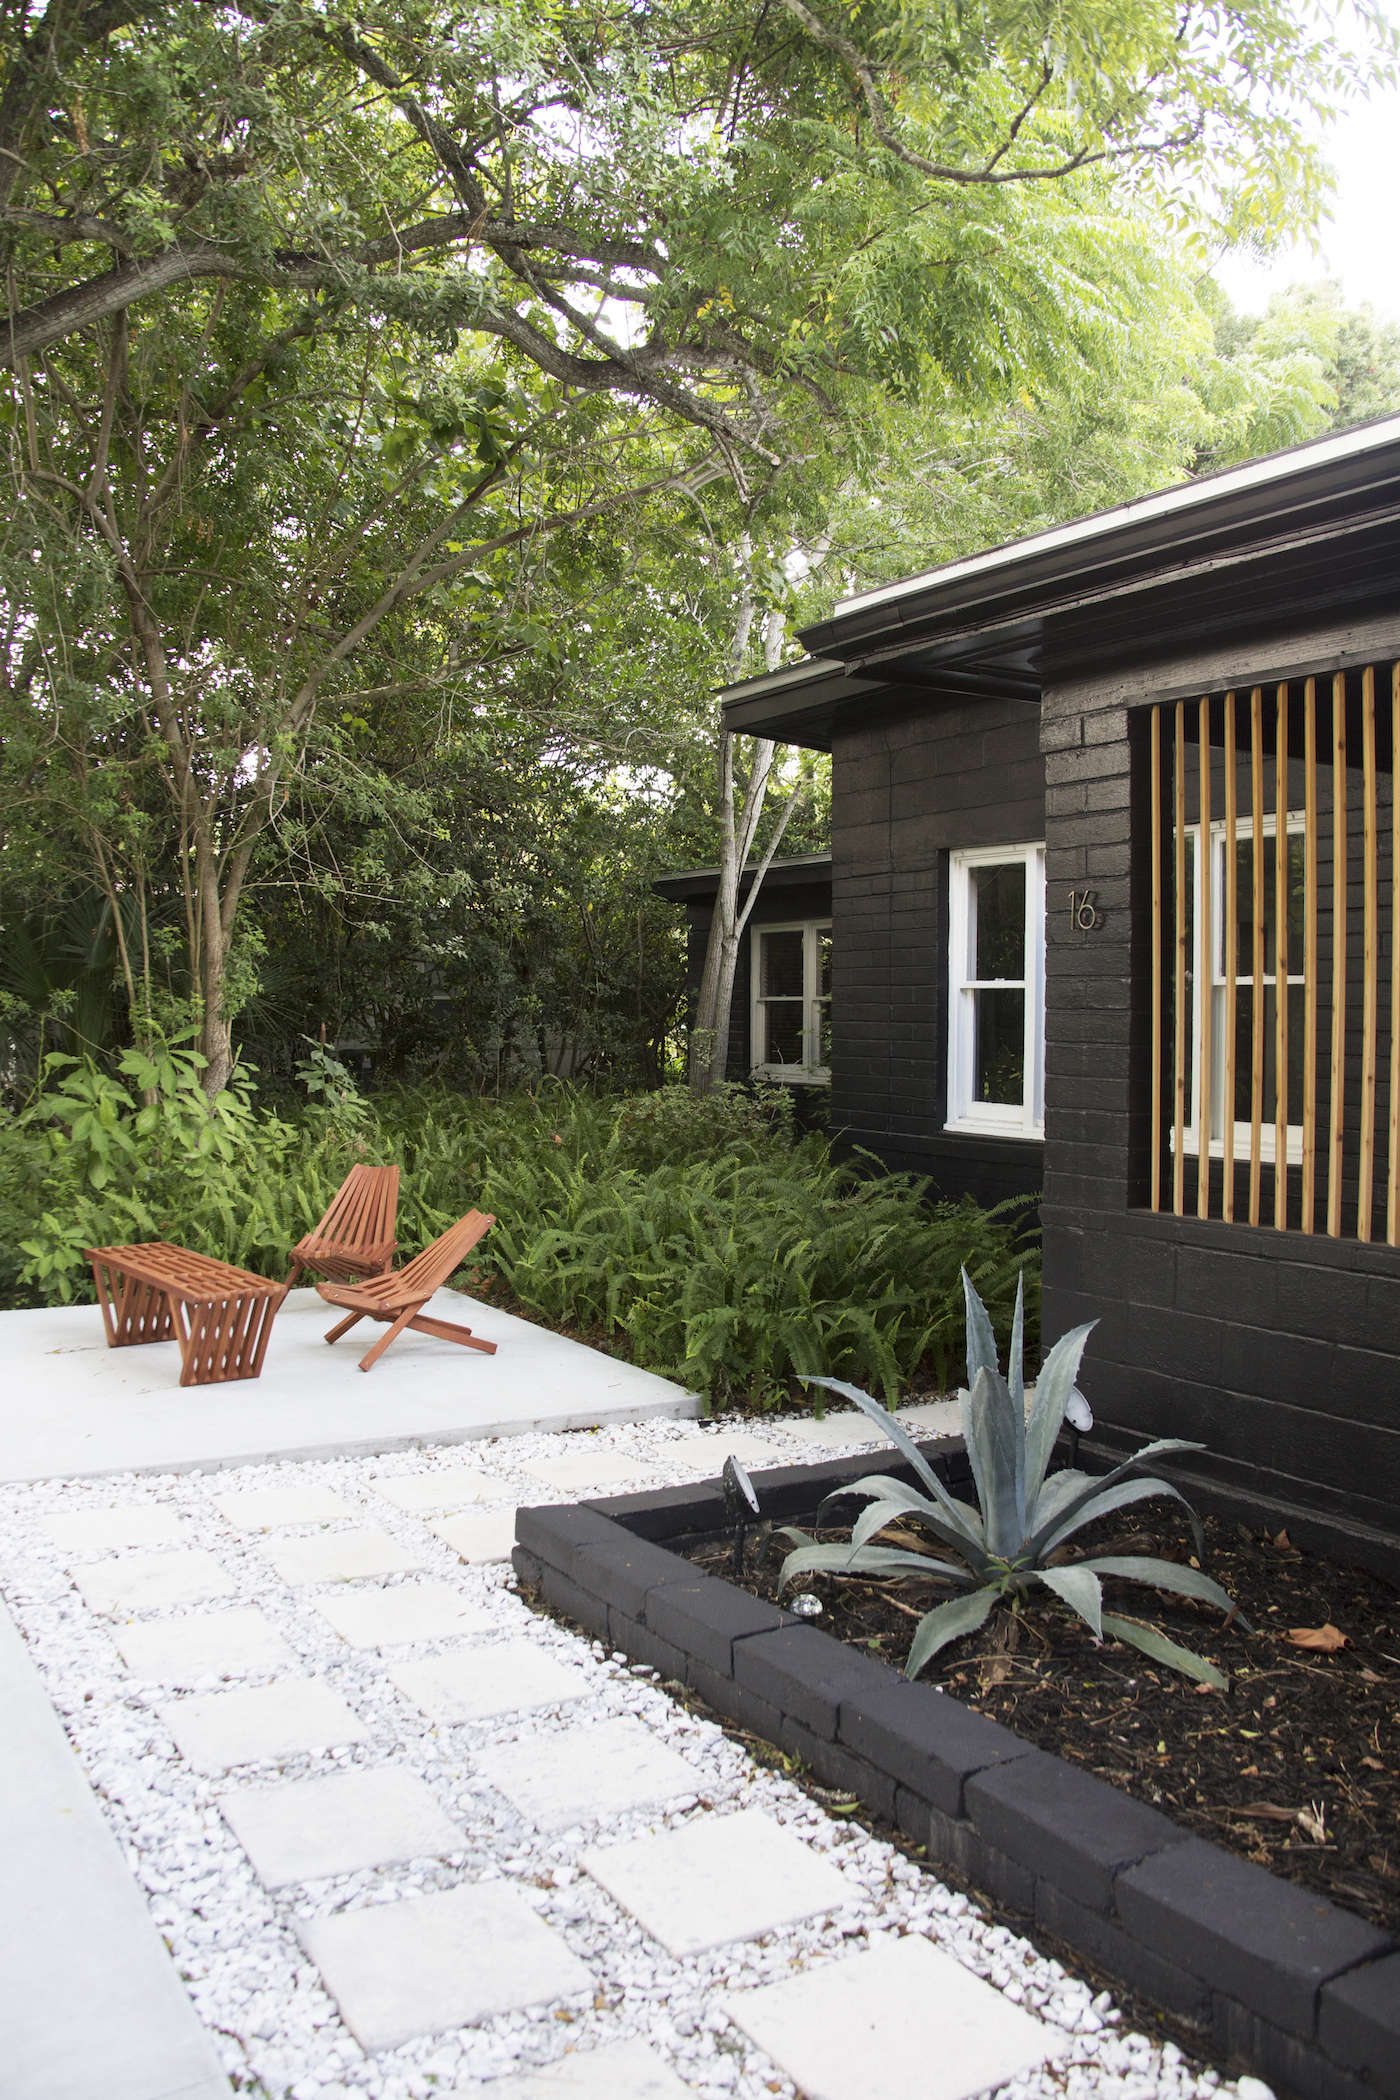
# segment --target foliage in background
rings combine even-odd
[[[1071,1467],[1049,1470],[1092,1323],[1071,1330],[1048,1350],[1028,1409],[1023,1372],[1023,1314],[1018,1292],[1005,1378],[1000,1374],[994,1326],[970,1276],[965,1276],[968,1387],[960,1391],[962,1430],[979,1504],[977,1509],[949,1494],[908,1434],[871,1396],[834,1377],[809,1380],[848,1397],[880,1428],[914,1470],[926,1493],[888,1475],[872,1475],[824,1503],[850,1496],[868,1500],[847,1545],[815,1544],[807,1533],[786,1527],[783,1535],[797,1542],[781,1566],[780,1589],[802,1574],[925,1580],[952,1587],[962,1593],[921,1616],[907,1656],[906,1673],[912,1679],[948,1644],[979,1629],[999,1605],[1018,1616],[1039,1587],[1079,1615],[1097,1641],[1114,1636],[1159,1662],[1223,1691],[1229,1682],[1212,1664],[1139,1620],[1103,1610],[1102,1577],[1132,1582],[1211,1603],[1236,1620],[1237,1608],[1222,1587],[1200,1571],[1205,1539],[1198,1518],[1178,1490],[1155,1475],[1137,1476],[1151,1458],[1206,1448],[1177,1438],[1154,1439],[1101,1477]],[[1153,1497],[1177,1500],[1188,1510],[1198,1564],[1187,1566],[1140,1554],[1071,1558],[1066,1550],[1077,1533],[1120,1509]],[[919,1531],[956,1556],[951,1563],[925,1551]],[[899,1544],[871,1543],[895,1525]]]
[[[963,1341],[959,1267],[966,1263],[1004,1326],[1027,1245],[1015,1214],[923,1203],[919,1183],[835,1163],[820,1135],[795,1136],[786,1093],[722,1088],[697,1103],[681,1088],[603,1099],[558,1083],[496,1102],[425,1087],[360,1097],[343,1068],[313,1052],[305,1065],[312,1098],[292,1112],[257,1106],[239,1078],[210,1105],[190,1042],[173,1041],[152,1057],[130,1050],[113,1073],[63,1054],[49,1060],[45,1086],[0,1137],[0,1296],[6,1303],[69,1303],[92,1298],[84,1246],[162,1237],[273,1276],[284,1274],[291,1244],[314,1223],[355,1159],[396,1159],[401,1166],[400,1245],[411,1253],[474,1205],[500,1220],[474,1257],[472,1288],[504,1290],[509,1302],[728,1404],[779,1405],[796,1375],[835,1363],[892,1393],[920,1373],[944,1387]]]
[[[508,757],[522,701],[547,740],[588,679],[593,572],[612,583],[654,531],[762,547],[782,595],[785,551],[831,534],[824,506],[971,441],[1016,413],[1083,426],[1123,382],[1150,400],[1139,341],[1199,343],[1185,252],[1194,236],[1267,239],[1315,214],[1323,185],[1296,115],[1337,109],[1384,64],[1394,41],[1369,0],[1343,35],[1302,0],[1226,0],[1207,11],[1160,0],[996,0],[976,8],[870,0],[852,14],[797,0],[650,0],[634,6],[446,8],[439,0],[363,0],[357,7],[21,0],[0,12],[0,473],[2,885],[95,886],[111,901],[118,970],[137,1037],[159,984],[196,1001],[207,1091],[218,1091],[271,944],[256,905],[265,885],[369,904],[372,979],[389,946],[373,910],[400,864],[445,943],[463,940],[454,877],[417,844],[471,805],[437,790],[465,729],[494,731],[494,756],[528,806],[528,771]],[[729,619],[662,692],[699,718]],[[631,586],[635,632],[668,596],[656,572]],[[438,762],[402,763],[404,713]],[[504,1027],[547,1033],[528,993]],[[620,760],[683,770],[685,752]],[[721,563],[699,595],[738,588]],[[609,739],[589,724],[597,778]]]

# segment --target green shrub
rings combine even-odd
[[[929,1206],[919,1182],[883,1174],[869,1158],[838,1163],[821,1135],[795,1136],[786,1093],[725,1088],[700,1101],[679,1087],[641,1096],[603,1098],[556,1083],[497,1101],[421,1086],[361,1098],[341,1075],[302,1105],[270,1111],[238,1080],[210,1107],[200,1087],[198,1054],[178,1040],[149,1061],[129,1052],[112,1072],[72,1059],[49,1060],[41,1090],[0,1140],[0,1292],[12,1303],[63,1303],[92,1298],[83,1246],[162,1237],[272,1276],[285,1272],[289,1247],[320,1215],[354,1159],[397,1160],[402,1169],[399,1240],[411,1252],[475,1205],[499,1220],[473,1260],[480,1282],[497,1276],[518,1306],[724,1402],[770,1407],[795,1394],[795,1376],[834,1367],[892,1394],[920,1372],[945,1387],[963,1346],[960,1266],[966,1264],[1004,1333],[1008,1330],[1018,1270],[1029,1256],[1017,1205],[986,1213],[969,1203]]]

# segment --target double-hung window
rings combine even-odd
[[[955,851],[950,858],[948,1129],[1031,1139],[1043,1137],[1045,882],[1043,843]]]
[[[1209,956],[1205,952],[1201,826],[1189,827],[1189,907],[1193,924],[1192,1023],[1189,1042],[1190,1116],[1183,1143],[1188,1154],[1200,1151],[1203,1116],[1202,1071],[1208,1061],[1210,1100],[1208,1131],[1211,1156],[1224,1157],[1227,1116],[1233,1121],[1231,1158],[1248,1161],[1257,1087],[1260,1158],[1274,1162],[1279,1109],[1282,1105],[1289,1163],[1301,1161],[1305,1039],[1303,962],[1305,881],[1304,817],[1290,812],[1285,817],[1283,941],[1285,1012],[1279,1027],[1278,820],[1269,814],[1261,822],[1261,865],[1256,875],[1251,819],[1237,820],[1233,882],[1227,859],[1226,825],[1211,825]],[[1259,972],[1260,1028],[1254,1026],[1256,947]],[[1233,1074],[1234,1101],[1228,1111],[1225,1099],[1227,1069]],[[1285,1062],[1281,1105],[1278,1048],[1282,1042]],[[1204,1059],[1201,1031],[1210,1029],[1210,1057]],[[1232,926],[1226,904],[1232,893],[1236,902]],[[1233,1057],[1226,1053],[1233,1035]]]
[[[830,1074],[831,925],[827,920],[755,928],[752,943],[751,1061],[755,1076],[796,1083],[828,1084]]]

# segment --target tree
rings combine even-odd
[[[334,794],[363,693],[454,680],[465,625],[479,666],[513,646],[500,562],[662,490],[683,502],[722,475],[746,506],[836,448],[858,461],[889,397],[957,404],[1104,361],[1163,278],[1144,222],[1103,246],[1103,224],[1135,197],[1174,217],[1280,225],[1316,197],[1318,168],[1279,117],[1284,103],[1331,106],[1367,69],[1284,0],[1249,0],[1179,15],[1165,0],[966,9],[876,0],[839,26],[804,0],[709,0],[548,10],[515,0],[461,18],[432,0],[332,14],[305,4],[20,0],[0,19],[0,232],[9,298],[0,343],[11,514],[0,556],[11,614],[0,688],[20,799],[60,809],[124,926],[159,862],[178,890],[211,1092],[228,1076],[244,889],[297,781]],[[400,658],[417,607],[432,606],[443,654],[426,672]],[[133,997],[146,965],[123,955]]]

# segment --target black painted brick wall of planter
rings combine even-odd
[[[517,1512],[515,1568],[523,1583],[594,1636],[689,1687],[717,1712],[804,1759],[823,1783],[851,1793],[956,1873],[1201,2033],[1204,2050],[1237,2061],[1299,2100],[1400,2100],[1400,1954],[1383,1933],[1348,1912],[1182,1831],[1170,1819],[1020,1738],[925,1683],[915,1683],[786,1612],[700,1571],[668,1546],[718,1532],[724,1520],[718,1482],[650,1494]],[[766,1512],[782,1519],[808,1517],[829,1488],[870,1470],[900,1471],[883,1454],[756,1475]],[[955,1490],[967,1464],[959,1446],[927,1446]]]

